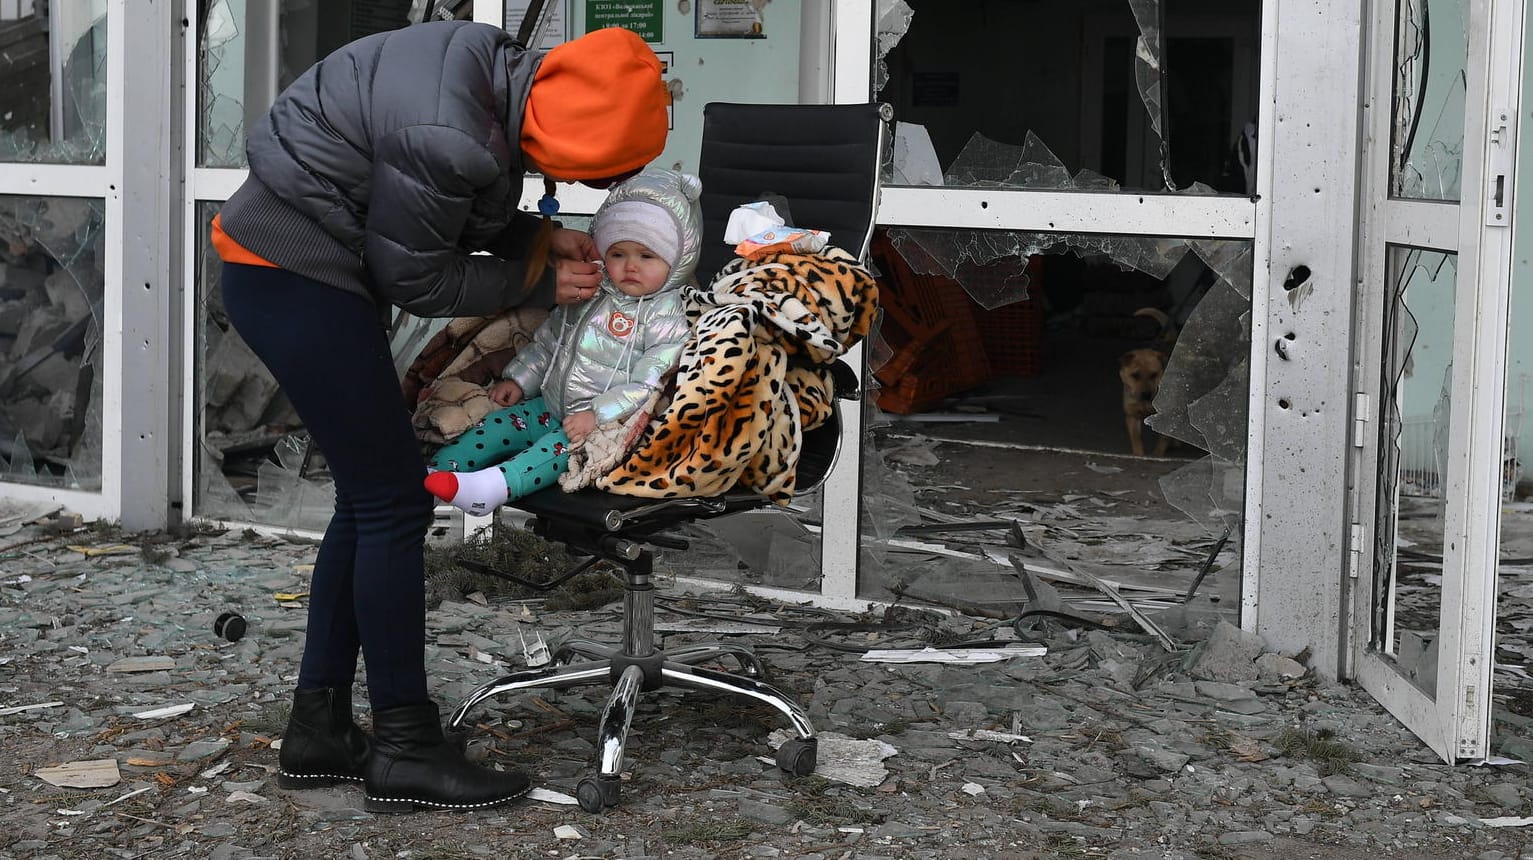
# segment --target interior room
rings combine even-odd
[[[1087,234],[887,228],[875,238],[871,257],[880,274],[883,324],[869,351],[874,447],[864,461],[871,532],[893,541],[864,556],[862,592],[872,595],[911,594],[949,603],[980,592],[999,605],[1020,599],[1002,531],[935,534],[933,521],[1020,520],[1032,528],[1043,565],[1079,566],[1144,587],[1146,596],[1186,595],[1196,579],[1206,607],[1234,619],[1239,577],[1240,474],[1244,469],[1251,262],[1250,242]],[[881,25],[880,97],[894,108],[896,131],[888,184],[1123,193],[1248,194],[1254,146],[1259,3],[987,2],[966,4],[961,16],[939,2],[911,2],[911,16],[886,16]],[[945,553],[990,559],[972,569],[984,587],[963,576],[932,584],[932,557]],[[902,542],[921,530],[934,538]]]

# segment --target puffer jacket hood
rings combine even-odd
[[[614,187],[593,218],[594,225],[609,207],[625,201],[640,200],[657,205],[675,217],[681,239],[680,254],[661,290],[639,298],[622,293],[605,274],[598,295],[586,303],[558,306],[540,328],[533,343],[516,355],[502,375],[517,382],[528,397],[541,393],[549,409],[559,417],[590,408],[602,424],[623,420],[640,407],[676,367],[690,330],[680,286],[693,284],[701,246],[700,181],[694,176],[666,169],[650,169]]]
[[[651,168],[613,187],[593,217],[593,230],[612,206],[626,201],[639,200],[659,206],[675,219],[681,240],[678,258],[660,292],[670,291],[693,282],[700,254],[702,216],[700,205],[701,182],[696,176],[663,168]],[[603,277],[603,289],[612,289],[609,280]]]

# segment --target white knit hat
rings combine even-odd
[[[681,233],[674,216],[666,209],[658,204],[638,199],[631,199],[615,203],[601,211],[592,226],[592,235],[601,256],[605,256],[611,245],[621,241],[636,242],[650,249],[672,268],[677,264],[681,249]]]

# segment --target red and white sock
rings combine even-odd
[[[505,476],[497,466],[471,472],[436,471],[428,474],[425,480],[425,488],[435,496],[472,515],[482,516],[506,502],[509,494]]]

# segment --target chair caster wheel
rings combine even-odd
[[[817,739],[794,738],[786,741],[780,746],[775,755],[776,764],[783,771],[798,777],[808,776],[814,772],[817,764]]]
[[[620,780],[614,777],[608,778],[599,777],[582,779],[576,786],[576,798],[580,807],[588,813],[601,813],[605,808],[617,804],[620,791]]]

